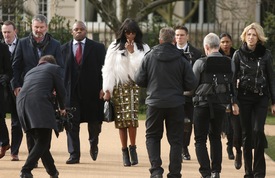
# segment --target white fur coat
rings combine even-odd
[[[134,42],[134,51],[132,54],[127,52],[127,50],[120,50],[116,49],[115,45],[115,41],[109,45],[106,55],[104,65],[102,69],[103,83],[103,90],[104,92],[108,90],[109,90],[111,94],[112,94],[114,86],[118,84],[119,83],[124,83],[128,81],[129,80],[128,76],[130,76],[133,81],[134,79],[134,75],[141,63],[142,59],[146,53],[150,50],[149,46],[146,44],[143,45],[144,49],[144,51],[142,51],[138,50],[136,45]]]

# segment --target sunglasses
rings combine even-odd
[[[125,31],[125,32],[126,35],[130,35],[132,32],[132,34],[136,34],[136,32],[132,31]]]

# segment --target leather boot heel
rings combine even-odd
[[[138,164],[138,158],[136,150],[136,145],[133,146],[129,145],[129,149],[131,160],[131,165],[134,165]]]
[[[129,154],[128,148],[123,148],[122,150],[123,158],[123,162],[124,166],[131,166]]]

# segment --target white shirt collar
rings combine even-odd
[[[86,38],[85,38],[81,41],[80,42],[83,44],[85,44],[86,40]],[[74,45],[78,43],[79,41],[76,41],[74,38],[73,43]]]

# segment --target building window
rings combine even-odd
[[[85,21],[90,22],[97,22],[98,20],[97,16],[98,14],[95,7],[93,7],[93,5],[87,0],[85,0]]]
[[[12,2],[11,2],[8,0],[2,0],[2,6],[0,6],[0,14],[2,14],[2,20],[4,21],[9,20],[14,21],[16,15],[17,7],[16,9],[17,5],[16,7],[16,1]]]
[[[47,0],[40,0],[39,3],[38,7],[40,8],[38,10],[39,14],[42,14],[47,17],[47,13],[48,15],[47,11],[48,7],[47,9]]]
[[[216,4],[215,6],[216,0],[211,1],[205,0],[200,0],[199,5],[194,14],[189,20],[188,22],[191,23],[213,23],[215,19],[215,10]],[[195,4],[195,2],[191,1],[184,1],[184,16],[186,16]]]

